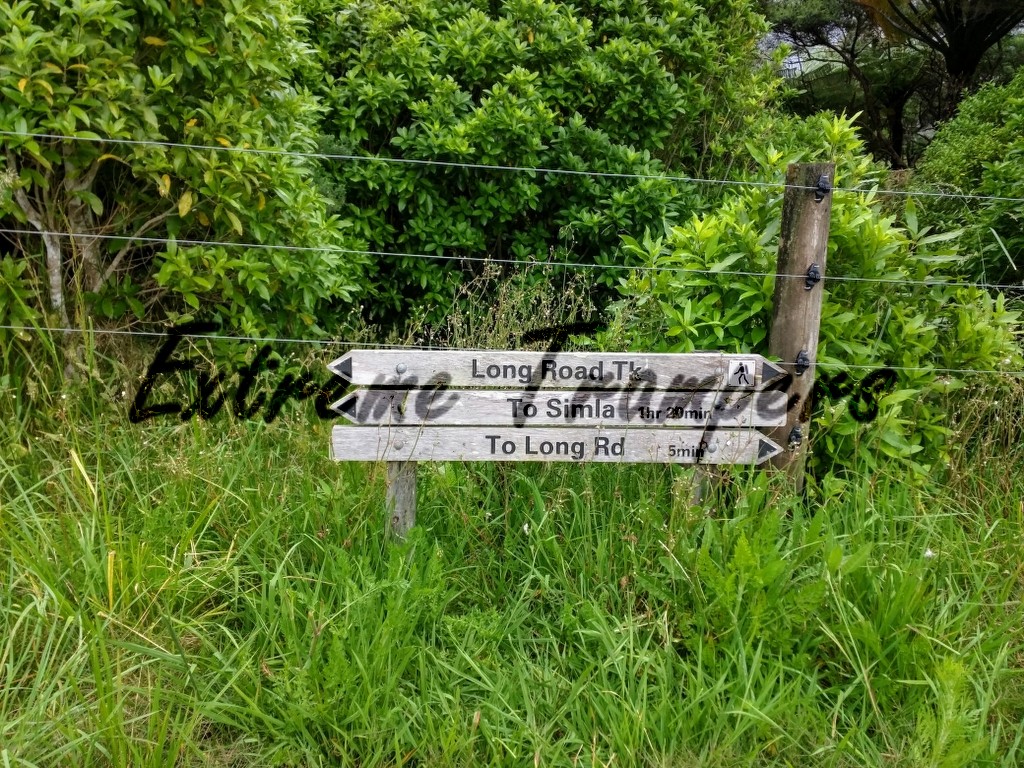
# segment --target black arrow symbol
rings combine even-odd
[[[333,372],[348,382],[352,382],[352,359],[350,354],[333,361],[328,367]]]
[[[350,421],[357,422],[355,415],[358,404],[358,393],[354,392],[330,406],[332,410],[347,417]]]
[[[758,454],[757,458],[762,461],[764,458],[774,456],[779,450],[778,446],[771,442],[762,438],[759,442]]]
[[[785,370],[780,368],[775,364],[769,361],[762,362],[761,381],[762,385],[774,380],[786,374]]]

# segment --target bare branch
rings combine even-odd
[[[45,230],[46,228],[41,216],[32,204],[24,189],[15,183],[13,186],[13,193],[15,200],[26,216],[29,222],[40,232]],[[17,161],[12,153],[8,152],[7,157],[8,166],[14,173],[16,179],[19,175]]]
[[[77,178],[70,176],[65,180],[65,187],[69,193],[86,190],[91,187],[100,168],[100,162],[94,162],[89,168],[84,175]]]
[[[171,216],[177,209],[170,209],[151,218],[139,227],[124,246],[119,250],[106,270],[93,287],[93,292],[97,292],[116,271],[128,253],[136,246],[135,239],[139,237]]]
[[[947,47],[940,31],[931,27],[919,16],[915,22],[911,17],[900,9],[896,3],[890,3],[888,7],[893,15],[884,12],[880,13],[895,27],[905,32],[908,36],[918,38],[936,50],[944,53]]]

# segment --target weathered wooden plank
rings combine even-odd
[[[341,461],[506,461],[716,464],[760,464],[783,450],[754,429],[729,430],[562,428],[441,427],[378,427],[334,426],[332,433],[332,458]]]
[[[387,462],[387,494],[386,503],[393,535],[404,539],[415,524],[417,501],[417,464],[413,462]]]
[[[497,351],[352,350],[329,364],[330,370],[352,384],[409,388],[449,387],[532,388],[555,389],[633,385],[639,387],[677,390],[760,389],[785,373],[760,355],[732,355],[721,353],[666,354],[642,353],[556,353]]]
[[[474,390],[430,389],[412,390],[370,389],[351,392],[331,407],[356,425],[452,425],[549,426],[614,426],[627,424],[632,427],[723,427],[776,426],[786,423],[786,393],[725,390],[718,392],[686,392],[646,389],[596,391],[592,390]]]

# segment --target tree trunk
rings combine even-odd
[[[68,328],[70,324],[66,306],[63,279],[64,260],[59,236],[54,233],[49,221],[45,219],[32,203],[24,189],[14,188],[14,198],[29,222],[40,233],[44,243],[50,302],[52,310],[57,313],[63,327]],[[8,153],[8,166],[17,173],[17,166],[13,156]]]
[[[99,247],[100,241],[96,238],[82,235],[93,231],[95,227],[95,218],[91,208],[79,198],[69,198],[67,205],[67,229],[72,234],[71,241],[72,253],[77,264],[76,273],[81,290],[97,291],[102,282],[102,271],[99,259]]]
[[[66,196],[67,231],[71,234],[71,247],[76,267],[75,272],[78,285],[84,290],[97,291],[102,281],[102,273],[99,250],[100,241],[96,238],[81,236],[95,231],[96,217],[90,204],[76,193],[90,192],[99,170],[99,163],[95,163],[90,167],[83,171],[76,167],[69,159],[65,159],[63,184]],[[66,157],[70,150],[65,148]]]
[[[906,144],[904,115],[907,101],[907,97],[899,97],[886,104],[885,109],[888,124],[889,142],[892,150],[891,155],[893,169],[907,169],[906,156]]]
[[[64,328],[70,327],[70,323],[65,300],[63,281],[63,255],[60,242],[60,238],[52,234],[43,234],[43,238],[46,255],[46,262],[49,290],[49,296],[52,309],[57,313]]]

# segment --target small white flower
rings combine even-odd
[[[934,551],[929,548],[927,548],[924,553],[924,558],[929,559],[936,557]]]
[[[528,535],[529,533],[529,525],[528,523],[524,523],[523,528],[524,533]]]

